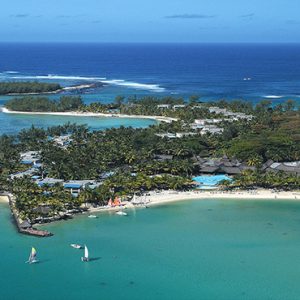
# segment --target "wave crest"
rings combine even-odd
[[[158,92],[163,92],[165,89],[157,84],[147,84],[134,82],[122,80],[104,80],[103,83],[106,83],[112,85],[122,86],[135,89],[146,90]]]
[[[50,74],[46,75],[28,76],[13,76],[9,78],[16,79],[36,79],[55,80],[74,80],[91,81],[99,81],[104,80],[107,78],[99,77],[93,77],[75,76],[69,76],[55,75]]]
[[[22,75],[12,76],[15,74],[14,71],[8,71],[5,73],[7,76],[7,78],[17,80],[53,80],[76,81],[87,81],[102,82],[109,85],[121,86],[124,87],[139,90],[145,90],[155,92],[162,92],[166,90],[158,84],[151,84],[141,83],[119,79],[114,79],[110,80],[104,77],[100,77],[74,76],[58,75],[54,74],[42,75],[35,75],[37,76],[29,75]]]
[[[275,95],[268,95],[264,96],[264,98],[271,99],[280,99],[284,97],[285,96]]]

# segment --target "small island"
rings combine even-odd
[[[34,81],[36,82],[0,82],[0,95],[29,94],[36,94],[51,93],[59,91],[62,89],[61,85],[57,83],[45,83]]]
[[[114,116],[139,116],[167,118],[170,122],[160,122],[145,129],[121,128],[102,131],[91,131],[85,126],[70,124],[43,129],[33,127],[28,130],[23,130],[16,136],[3,135],[0,139],[0,182],[2,190],[13,195],[11,206],[20,224],[31,226],[71,217],[73,214],[88,211],[110,209],[121,209],[132,206],[143,207],[167,201],[216,197],[225,198],[278,198],[285,199],[298,198],[296,193],[300,185],[300,151],[299,136],[300,120],[299,111],[292,100],[275,106],[269,101],[264,100],[254,106],[244,101],[223,101],[204,103],[195,96],[191,97],[188,102],[181,98],[167,97],[158,98],[150,96],[137,99],[133,98],[116,97],[115,103],[106,104],[96,103],[84,104],[79,96],[63,96],[56,101],[43,97],[29,97],[10,99],[6,104],[6,109],[22,113],[71,113],[75,115],[96,114]]]
[[[105,85],[101,82],[81,83],[76,85],[64,87],[57,83],[53,83],[33,81],[22,81],[20,82],[0,82],[0,95],[22,96],[31,95],[54,94],[62,93],[67,94],[74,92],[82,93],[83,91],[95,88],[103,87]]]

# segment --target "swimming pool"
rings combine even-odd
[[[224,180],[232,181],[233,179],[226,175],[222,175],[224,174],[220,175],[207,175],[199,176],[192,178],[198,185],[197,188],[202,189],[212,189],[216,188],[219,183]]]

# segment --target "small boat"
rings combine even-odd
[[[127,213],[122,211],[119,211],[115,213],[118,215],[123,216],[127,216],[128,214]]]
[[[37,257],[37,252],[35,248],[33,247],[32,247],[30,255],[28,261],[24,262],[27,263],[31,264],[36,263],[38,262]]]
[[[83,247],[81,245],[77,244],[70,244],[71,247],[77,249],[82,249]]]
[[[88,262],[89,260],[89,254],[87,246],[85,244],[84,249],[84,255],[85,256],[81,257],[81,259],[83,262]]]
[[[89,215],[88,218],[97,218],[97,216],[95,215]]]

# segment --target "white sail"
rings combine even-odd
[[[87,260],[89,258],[89,254],[88,249],[85,245],[84,254],[84,256]]]
[[[33,247],[32,247],[30,255],[28,261],[25,262],[28,263],[34,263],[38,261],[36,257],[37,256],[37,252],[35,248]]]

